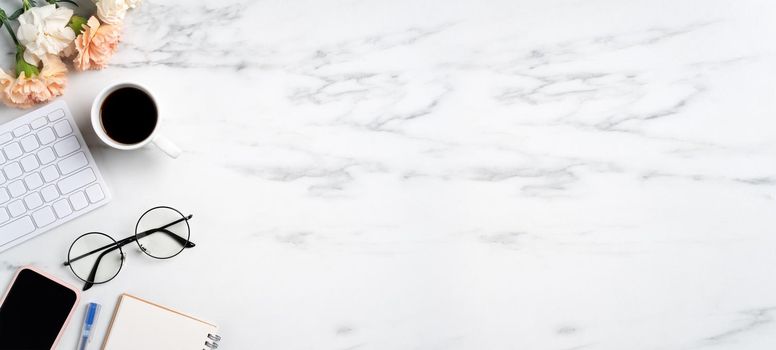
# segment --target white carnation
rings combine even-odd
[[[63,7],[58,8],[54,5],[48,5],[40,7],[33,7],[22,14],[19,18],[20,25],[17,31],[17,36],[20,43],[25,47],[24,60],[35,65],[44,57],[49,54],[54,55],[59,55],[61,51],[70,45],[75,40],[75,33],[68,25],[73,13],[71,9]]]
[[[110,24],[121,24],[129,7],[126,0],[99,0],[96,4],[98,17],[102,22]]]

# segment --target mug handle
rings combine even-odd
[[[177,158],[183,151],[173,142],[169,139],[161,135],[156,135],[152,141],[157,147],[169,156],[173,158]]]

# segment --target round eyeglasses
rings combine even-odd
[[[137,222],[134,235],[117,241],[107,234],[100,232],[88,232],[78,237],[71,245],[68,251],[67,261],[63,264],[69,267],[76,276],[85,282],[83,290],[87,290],[96,284],[106,283],[116,277],[122,268],[125,258],[122,247],[135,241],[141,251],[152,258],[161,259],[167,259],[175,257],[186,248],[191,248],[196,245],[189,240],[190,236],[190,230],[189,221],[194,215],[184,215],[179,211],[171,207],[159,206],[150,209],[141,215]]]

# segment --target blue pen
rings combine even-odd
[[[92,330],[97,320],[101,306],[100,304],[94,303],[89,303],[86,308],[86,313],[82,329],[82,333],[77,350],[85,350],[87,346],[91,340],[92,336]]]

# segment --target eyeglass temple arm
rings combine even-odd
[[[99,264],[101,260],[105,255],[114,250],[119,249],[120,245],[115,245],[115,246],[107,249],[99,254],[94,264],[87,280],[82,290],[85,291],[89,289],[93,286],[93,282],[87,282],[90,281],[94,281]],[[124,258],[122,253],[121,259]],[[124,241],[126,240],[121,240]]]
[[[157,228],[152,229],[136,234],[136,236],[138,239],[149,235],[155,232],[163,232],[168,235],[186,248],[191,248],[195,246],[195,244],[187,239],[179,236],[166,229],[167,228],[183,221],[189,220],[194,216],[191,214],[184,217]]]
[[[183,217],[177,220],[171,222],[165,225],[156,228],[156,230],[162,229],[166,229],[167,228],[183,221],[186,221],[192,218],[193,216],[191,213],[190,215]]]
[[[186,248],[191,248],[195,246],[195,244],[185,238],[181,237],[170,231],[164,228],[157,228],[153,229],[139,233],[134,237],[131,238],[139,239],[143,238],[147,236],[156,232],[160,232],[164,233],[169,236],[178,243]]]
[[[135,237],[128,237],[117,242],[109,244],[91,251],[74,258],[70,259],[62,264],[67,267],[71,263],[79,260],[85,257],[93,254],[102,250],[112,247],[116,248],[121,247],[133,241]]]

